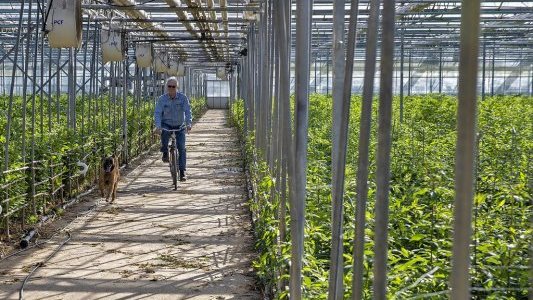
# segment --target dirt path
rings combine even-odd
[[[20,285],[31,269],[53,253],[67,237],[66,230],[73,236],[52,258],[36,271],[24,287],[24,299],[251,299],[261,299],[260,293],[256,291],[254,277],[250,266],[253,254],[249,215],[245,203],[245,187],[236,137],[232,130],[226,126],[225,110],[210,110],[201,118],[187,138],[188,162],[188,181],[180,184],[177,191],[172,191],[170,174],[166,165],[160,161],[160,153],[155,151],[120,181],[118,198],[113,205],[100,200],[95,209],[89,210],[97,197],[95,193],[74,208],[77,216],[67,215],[62,219],[71,222],[46,244],[0,262],[0,299],[18,299]]]

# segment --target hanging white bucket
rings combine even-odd
[[[81,0],[48,0],[47,11],[50,7],[45,28],[48,33],[48,39],[50,48],[78,48],[81,46],[82,36],[82,19]]]
[[[114,29],[102,29],[101,36],[101,45],[102,49],[103,61],[105,63],[112,61],[121,61],[124,59],[124,55],[125,49],[123,41],[122,32],[118,30]]]
[[[166,73],[168,69],[168,63],[167,54],[165,53],[158,53],[155,58],[155,72],[162,73]]]
[[[176,76],[178,72],[178,62],[176,61],[172,61],[169,63],[169,67],[167,71],[167,74],[172,76]]]
[[[223,67],[218,67],[217,70],[216,74],[217,78],[222,79],[220,80],[225,80],[226,78],[226,69]]]
[[[181,77],[185,75],[185,67],[183,63],[179,63],[178,65],[177,72],[176,76]]]
[[[136,46],[136,62],[138,67],[143,68],[151,67],[152,63],[152,49],[151,44],[144,44],[138,43]]]
[[[244,11],[243,13],[243,17],[245,20],[252,21],[256,21],[256,13],[252,11]]]

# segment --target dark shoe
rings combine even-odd
[[[166,163],[170,162],[169,161],[169,159],[168,152],[163,152],[162,161]]]
[[[180,175],[179,181],[180,179],[180,181],[184,181],[188,180],[186,178],[185,171],[179,171]]]

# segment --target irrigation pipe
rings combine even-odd
[[[36,270],[42,266],[48,261],[71,239],[71,235],[69,231],[66,231],[68,237],[47,257],[44,261],[37,263],[30,273],[27,275],[22,284],[19,291],[19,300],[23,300],[23,290],[26,283]]]

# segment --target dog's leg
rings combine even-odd
[[[103,172],[100,172],[100,175],[98,180],[98,184],[100,192],[101,197],[103,198],[105,196],[104,193],[104,177]]]
[[[108,184],[107,189],[106,198],[106,202],[109,202],[109,199],[112,194],[113,188],[113,184]]]
[[[118,184],[118,175],[113,185],[112,192],[112,198],[111,202],[115,202],[114,201],[116,197],[116,193]]]

